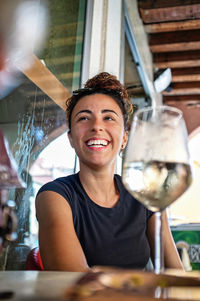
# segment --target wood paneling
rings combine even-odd
[[[160,69],[171,68],[172,74],[172,81],[170,85],[166,90],[162,92],[163,96],[163,103],[182,109],[189,133],[191,133],[196,128],[200,126],[200,1],[194,0],[139,0],[138,6],[148,38],[150,49],[153,55],[153,60],[155,73]]]

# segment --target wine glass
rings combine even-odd
[[[189,186],[192,181],[187,140],[187,132],[184,120],[181,111],[175,108],[167,106],[158,106],[156,107],[148,107],[140,110],[134,114],[132,126],[130,133],[124,160],[123,165],[122,180],[127,190],[139,201],[151,211],[156,212],[155,241],[155,260],[154,265],[156,275],[164,271],[163,258],[164,258],[162,240],[162,211],[181,196]]]

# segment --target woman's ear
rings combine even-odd
[[[122,148],[123,150],[126,146],[128,139],[129,132],[127,131],[125,131],[124,134],[122,144]]]
[[[74,148],[73,141],[71,133],[71,130],[68,130],[68,133],[67,133],[70,144],[72,148]]]

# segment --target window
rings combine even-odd
[[[66,132],[66,123],[64,107],[66,97],[69,96],[72,90],[79,88],[81,77],[81,70],[86,1],[82,0],[46,0],[49,16],[49,27],[47,41],[42,50],[35,58],[31,67],[24,72],[20,72],[17,77],[17,81],[14,89],[0,98],[0,126],[9,143],[13,155],[19,167],[19,172],[27,185],[27,189],[13,189],[9,191],[9,198],[15,200],[18,218],[18,238],[16,242],[10,244],[6,251],[8,253],[0,263],[5,269],[21,269],[14,264],[18,261],[19,263],[25,259],[20,257],[25,243],[29,244],[30,232],[32,228],[30,217],[30,210],[32,210],[36,191],[42,183],[37,181],[36,176],[33,171],[45,152],[56,144],[56,138]],[[74,171],[75,157],[74,155],[68,168],[63,160],[62,171],[69,173]],[[52,173],[62,172],[53,162],[49,169],[52,169]],[[66,142],[66,151],[71,155],[71,151]],[[39,8],[41,1],[36,1]],[[13,10],[18,9],[13,5]],[[5,263],[5,258],[9,259]]]

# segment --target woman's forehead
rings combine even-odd
[[[107,109],[111,109],[121,113],[121,110],[118,104],[117,103],[111,96],[103,94],[91,94],[93,95],[88,95],[81,98],[75,106],[73,111],[72,114],[73,115],[77,113],[77,111],[87,109],[89,109],[93,111],[97,111],[99,110],[101,111]]]

